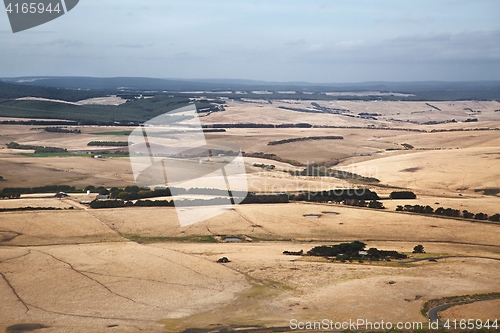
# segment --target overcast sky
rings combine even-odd
[[[0,77],[27,76],[135,76],[165,78],[229,78],[283,81],[332,82],[454,80],[500,80],[500,0],[310,0],[306,1],[286,0],[80,0],[79,4],[71,11],[58,19],[26,31],[12,34],[6,12],[0,12]]]

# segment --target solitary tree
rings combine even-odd
[[[426,253],[424,249],[423,245],[418,245],[414,247],[413,252],[414,253]]]

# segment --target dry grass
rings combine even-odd
[[[258,239],[283,240],[362,240],[466,243],[486,245],[496,245],[500,242],[499,225],[485,224],[390,212],[351,208],[340,205],[288,204],[271,204],[269,205],[241,205],[221,215],[186,228],[179,227],[174,208],[156,208],[112,209],[92,211],[94,216],[124,234],[143,234],[148,236],[177,237],[222,235],[244,235]],[[319,219],[311,219],[303,216],[307,214],[323,214]],[[327,215],[322,212],[332,211],[340,213],[339,215]]]
[[[4,200],[0,200],[0,208],[8,208],[29,207],[51,207],[64,209],[73,206],[63,200],[52,198],[24,198],[22,199]],[[50,197],[50,194],[46,195]]]
[[[217,324],[287,326],[290,319],[311,320],[328,318],[343,321],[360,317],[375,321],[426,321],[419,312],[424,301],[439,297],[499,291],[496,277],[500,274],[500,226],[393,212],[397,204],[426,204],[492,214],[499,213],[499,196],[484,196],[475,189],[498,188],[499,139],[497,131],[422,133],[393,130],[312,128],[308,129],[230,129],[225,133],[207,134],[208,140],[236,142],[244,151],[274,153],[281,157],[306,162],[341,159],[341,169],[379,178],[382,184],[415,190],[418,200],[384,201],[389,210],[379,211],[324,204],[242,205],[201,223],[181,228],[174,208],[138,208],[91,210],[70,201],[88,200],[86,194],[63,200],[40,198],[0,201],[0,207],[38,206],[77,207],[73,211],[0,212],[0,331],[13,324],[35,322],[50,326],[45,332],[106,332],[115,324],[120,332],[163,331],[177,332],[190,327],[213,327]],[[231,103],[226,112],[214,113],[202,120],[206,123],[256,122],[276,124],[306,122],[318,125],[356,126],[387,126],[401,128],[467,128],[500,126],[499,102],[430,102],[443,111],[436,111],[422,102],[318,102],[324,106],[348,109],[355,114],[362,112],[383,113],[376,121],[333,115],[310,114],[277,109],[278,105],[304,108],[312,106],[310,100],[291,104],[280,101],[272,104]],[[128,158],[96,159],[85,157],[32,158],[1,147],[12,140],[21,143],[85,150],[89,141],[127,139],[91,134],[125,129],[85,127],[80,135],[48,133],[25,126],[0,125],[0,174],[6,178],[0,185],[27,187],[52,184],[122,186],[134,183]],[[306,251],[316,245],[354,240],[364,241],[371,247],[410,253],[415,245],[423,244],[429,256],[452,256],[435,262],[424,261],[404,266],[394,262],[381,264],[330,263],[325,260],[282,255],[282,251]],[[247,159],[250,189],[259,192],[273,192],[323,189],[350,186],[345,180],[293,177],[281,171],[264,172],[253,163],[274,164],[278,170],[296,170],[293,166],[268,160]],[[498,315],[498,301],[453,307],[443,312],[443,316],[488,319]],[[343,135],[343,141],[313,141],[267,146],[268,141],[319,135]],[[421,126],[406,121],[464,119],[475,116],[481,122]],[[220,236],[248,237],[254,241],[238,244],[201,242]],[[419,148],[446,149],[431,151],[386,151],[387,148],[401,148],[404,142]],[[373,186],[379,194],[388,195],[394,188]],[[233,262],[223,265],[214,262],[225,255]],[[134,243],[121,235],[134,239],[148,240],[147,246]],[[305,218],[305,214],[322,214],[318,219]],[[465,107],[482,112],[473,115]]]
[[[247,275],[254,281],[254,294],[246,294],[235,302],[217,310],[201,313],[178,322],[167,321],[170,325],[177,324],[176,329],[190,327],[206,327],[217,318],[226,324],[240,325],[244,324],[251,325],[287,326],[290,319],[295,318],[303,320],[319,320],[327,318],[337,321],[343,321],[362,317],[373,321],[387,320],[396,321],[427,321],[420,315],[420,309],[424,301],[431,299],[436,295],[452,295],[466,292],[491,290],[497,287],[489,274],[500,271],[500,266],[491,260],[479,259],[451,259],[438,263],[426,263],[409,267],[383,266],[363,264],[347,264],[303,261],[293,256],[285,256],[280,253],[284,250],[305,250],[317,244],[311,243],[267,243],[263,244],[200,244],[195,246],[188,244],[156,245],[160,247],[175,248],[183,252],[212,260],[225,255],[233,261],[226,265]],[[448,250],[453,252],[456,247],[447,245]],[[490,266],[492,271],[487,272],[482,269]],[[379,246],[380,244],[369,243],[368,246]],[[459,251],[463,251],[464,247],[460,247]]]
[[[51,327],[50,332],[69,332],[68,328],[76,331],[101,332],[106,330],[108,325],[118,325],[118,331],[136,331],[140,329],[161,333],[163,327],[156,322],[160,319],[185,317],[231,301],[236,294],[249,288],[245,278],[240,274],[215,263],[166,249],[153,248],[130,243],[12,248],[3,249],[0,253],[2,270],[5,279],[0,279],[2,293],[0,329],[16,323],[31,322],[43,323]],[[5,284],[7,279],[16,294]]]
[[[483,324],[487,320],[493,321],[496,319],[500,320],[500,300],[495,300],[491,301],[485,301],[469,304],[458,306],[454,306],[439,313],[443,321],[455,319],[459,321],[463,319],[474,319],[474,323],[478,319],[483,321]]]

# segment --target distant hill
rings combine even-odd
[[[500,100],[500,81],[441,82],[437,81],[415,82],[373,82],[351,83],[321,83],[293,82],[272,82],[249,80],[221,79],[170,79],[127,77],[104,78],[86,77],[21,77],[4,79],[4,82],[16,83],[29,86],[75,89],[104,90],[113,91],[119,90],[136,92],[143,91],[154,91],[158,92],[167,91],[173,92],[196,91],[247,91],[260,90],[279,91],[288,90],[308,92],[347,92],[374,91],[413,94],[411,97],[397,98],[403,100],[464,100],[468,99],[485,100]]]
[[[34,97],[52,99],[62,100],[70,102],[75,102],[86,99],[106,96],[111,92],[96,90],[89,90],[67,89],[61,88],[56,86],[52,87],[48,86],[48,87],[34,85],[18,84],[9,83],[4,81],[0,81],[0,99],[13,99],[25,97]]]

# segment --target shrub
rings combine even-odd
[[[425,251],[423,245],[418,244],[420,245],[415,246],[412,253],[425,253]]]
[[[96,209],[105,208],[113,208],[124,207],[125,205],[124,201],[120,200],[95,200],[90,203],[90,208]]]
[[[487,219],[490,221],[495,222],[500,222],[500,214],[495,214],[491,216]]]
[[[393,199],[416,199],[416,194],[411,191],[393,191],[392,193],[391,191],[390,198]]]

